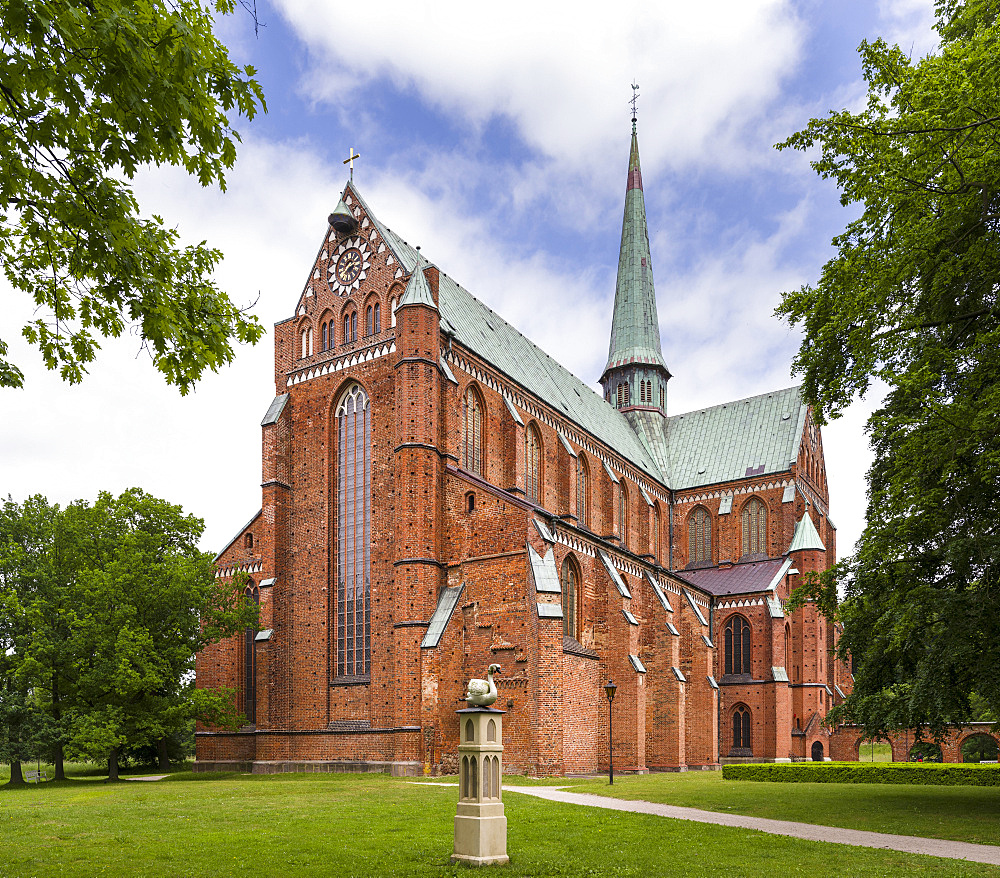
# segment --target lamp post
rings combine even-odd
[[[613,765],[613,735],[612,712],[612,704],[617,687],[610,678],[604,688],[609,704],[609,785],[613,785],[614,776]]]

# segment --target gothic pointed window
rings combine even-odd
[[[619,534],[622,546],[627,548],[628,540],[629,514],[628,492],[624,480],[620,482],[618,499],[619,503],[618,515],[619,523]]]
[[[660,563],[660,545],[661,515],[659,505],[654,505],[652,509],[652,520],[651,527],[652,529],[651,550],[654,557],[654,563]]]
[[[343,330],[343,343],[347,344],[351,341],[350,332],[350,328],[351,324],[350,319],[350,314],[345,314],[343,318],[344,323]]]
[[[335,654],[335,676],[340,677],[362,677],[370,674],[371,584],[371,409],[366,392],[358,385],[353,385],[344,394],[336,410],[336,537],[337,541]]]
[[[588,509],[589,505],[589,472],[585,457],[581,450],[578,456],[577,463],[577,481],[576,488],[577,514],[578,524],[582,527],[587,527],[589,523]]]
[[[380,303],[375,303],[373,307],[373,334],[378,334],[381,332],[380,309]]]
[[[483,405],[475,387],[470,386],[465,393],[463,400],[463,424],[462,465],[464,470],[483,476]]]
[[[541,439],[535,424],[530,424],[526,432],[525,442],[526,462],[526,483],[525,488],[528,499],[540,503],[541,493],[542,466],[541,461]]]
[[[560,583],[562,594],[563,626],[563,634],[578,639],[577,605],[579,577],[576,567],[571,558],[567,557],[563,563],[560,578]]]
[[[688,518],[688,563],[710,562],[712,558],[711,533],[711,516],[705,508],[699,506],[694,509]]]
[[[767,512],[765,505],[758,499],[754,497],[744,506],[742,514],[742,554],[767,554],[766,526]]]
[[[365,335],[369,336],[373,334],[373,308],[370,304],[366,310]]]
[[[732,747],[730,755],[735,756],[752,756],[751,739],[751,714],[746,705],[740,704],[735,707],[732,717]]]
[[[244,630],[244,658],[243,703],[243,712],[246,718],[246,722],[251,725],[256,724],[256,664],[255,643],[257,630],[251,625]],[[252,583],[244,589],[245,599],[259,605],[259,588]]]
[[[329,345],[328,332],[328,327],[326,322],[324,322],[321,327],[321,350],[324,351],[328,350]]]
[[[735,615],[730,618],[725,627],[724,642],[725,665],[724,674],[751,674],[751,627],[745,618],[739,615]]]

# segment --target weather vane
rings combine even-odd
[[[350,168],[350,178],[353,182],[353,164],[354,160],[360,158],[360,154],[356,154],[353,149],[353,146],[349,150],[349,155],[348,159],[344,160],[342,164],[349,164]]]
[[[633,96],[630,101],[632,109],[632,118],[633,126],[636,122],[637,118],[637,111],[636,107],[639,94],[638,90],[640,86],[634,81],[631,86],[633,90]]]

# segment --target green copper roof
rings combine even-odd
[[[825,547],[807,510],[797,524],[788,553],[803,550],[813,550],[826,551]]]
[[[494,366],[526,390],[536,395],[583,429],[603,442],[654,479],[665,483],[665,477],[622,413],[607,403],[604,399],[442,271],[439,282],[439,311],[442,323],[447,324],[458,342]],[[399,262],[404,272],[411,273],[419,258],[423,265],[423,257],[377,219],[352,184],[351,191]]]
[[[413,270],[403,295],[400,299],[397,309],[405,305],[421,304],[436,309],[431,290],[423,270]],[[421,257],[416,256],[415,265],[422,269],[425,264]]]
[[[666,369],[662,356],[638,149],[637,136],[633,127],[613,318],[608,361],[604,373],[615,367],[635,363],[652,364]]]
[[[669,485],[675,490],[788,471],[797,457],[807,411],[797,386],[671,417],[667,421],[667,443],[670,453]]]

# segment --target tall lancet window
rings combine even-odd
[[[530,424],[526,432],[525,442],[526,458],[526,494],[529,499],[536,502],[540,502],[541,490],[541,439],[534,424]]]
[[[346,391],[336,411],[337,447],[337,530],[336,677],[354,677],[370,675],[371,582],[371,409],[367,395],[360,386],[354,385]]]
[[[588,509],[589,501],[589,476],[588,467],[582,450],[578,455],[577,464],[577,514],[578,522],[581,527],[589,527]]]
[[[766,506],[754,496],[744,507],[742,514],[742,554],[767,554],[766,530],[767,516]]]
[[[482,444],[483,425],[482,421],[483,407],[477,390],[470,386],[465,394],[463,402],[463,434],[462,465],[465,470],[479,475],[483,475]]]

